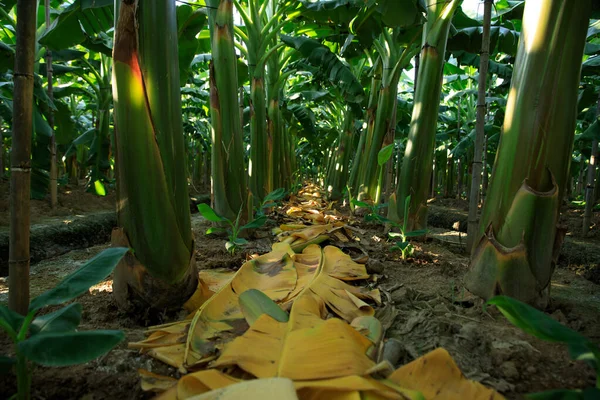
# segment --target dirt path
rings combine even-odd
[[[410,361],[436,347],[443,346],[449,351],[467,376],[499,390],[510,399],[516,399],[525,393],[558,388],[579,388],[594,384],[594,372],[581,362],[571,362],[566,349],[560,345],[546,343],[533,338],[513,327],[494,309],[483,312],[480,300],[468,295],[461,283],[469,261],[460,246],[431,241],[416,244],[415,258],[402,262],[399,254],[390,251],[381,227],[362,226],[365,230],[360,242],[371,258],[368,267],[377,271],[376,283],[383,290],[388,310],[398,313],[385,337],[398,340],[402,349],[399,365]],[[143,368],[156,373],[178,377],[178,372],[153,359],[129,349],[125,342],[106,356],[84,365],[65,368],[37,368],[33,377],[34,398],[53,399],[81,398],[88,399],[120,398],[145,399],[152,396],[140,390],[137,369]],[[597,285],[585,279],[578,271],[559,268],[553,279],[552,304],[549,310],[553,317],[596,341],[600,341],[600,293]],[[112,298],[112,280],[108,279],[78,299],[84,310],[81,329],[123,329],[127,336],[126,342],[141,340],[144,336],[144,324],[154,324],[182,318],[177,315],[165,317],[159,321],[144,321],[120,313]],[[225,251],[224,239],[204,236],[208,224],[200,216],[193,216],[193,227],[196,238],[196,258],[199,268],[238,268],[251,253],[269,251],[271,242],[270,227],[261,230],[246,251],[231,256]],[[76,251],[35,264],[32,268],[32,296],[36,295],[53,286],[61,279],[107,246],[103,245]],[[0,394],[14,393],[15,388],[14,377],[0,377]],[[0,303],[7,300],[7,278],[0,278]],[[6,336],[0,336],[0,348],[10,348]]]

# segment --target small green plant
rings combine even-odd
[[[399,239],[394,246],[391,247],[392,250],[400,250],[402,254],[402,259],[406,259],[407,256],[411,256],[414,252],[414,248],[408,239],[414,237],[425,235],[429,231],[425,230],[408,231],[408,218],[409,206],[411,197],[409,195],[405,201],[405,210],[403,223],[399,224],[379,214],[379,210],[384,207],[387,207],[387,204],[374,205],[354,199],[351,199],[351,205],[354,207],[360,207],[368,209],[369,211],[364,217],[365,221],[369,222],[374,221],[383,224],[388,224],[399,231],[397,232],[389,232],[387,237],[394,239],[398,238]]]
[[[68,276],[55,287],[45,292],[31,301],[27,315],[23,316],[0,304],[0,326],[8,335],[15,345],[15,357],[0,356],[0,372],[10,372],[14,367],[16,371],[18,392],[10,399],[26,400],[30,398],[32,364],[47,366],[66,366],[88,362],[108,352],[124,339],[124,332],[112,330],[77,331],[81,318],[82,306],[78,303],[72,303],[60,309],[36,318],[37,312],[45,306],[59,305],[71,300],[86,292],[89,288],[105,279],[112,271],[129,249],[125,248],[110,248],[97,255],[72,274]]]
[[[395,245],[390,248],[393,250],[400,250],[402,254],[402,259],[406,259],[407,256],[411,256],[414,252],[414,247],[408,240],[408,238],[422,236],[427,234],[427,230],[408,231],[408,218],[411,196],[408,196],[405,200],[404,215],[402,224],[398,224],[392,221],[390,221],[393,226],[398,229],[399,232],[389,232],[388,235],[391,238],[399,238]]]
[[[367,209],[368,211],[364,216],[364,222],[375,222],[383,224],[391,223],[391,221],[379,214],[381,209],[387,207],[387,203],[385,204],[372,204],[365,202],[352,198],[350,202],[353,213],[356,207]]]
[[[565,389],[548,391],[527,395],[526,398],[534,400],[588,400],[600,398],[600,348],[589,339],[554,320],[544,313],[530,306],[515,299],[505,296],[496,296],[488,301],[485,305],[495,305],[512,324],[529,334],[546,341],[562,343],[567,344],[571,359],[585,361],[596,371],[596,387],[592,387],[581,390],[571,390]]]
[[[236,250],[248,244],[246,239],[239,237],[240,233],[245,230],[258,228],[264,225],[267,221],[267,217],[263,215],[240,227],[241,208],[234,222],[225,217],[219,215],[208,205],[203,203],[198,205],[198,209],[202,216],[208,220],[215,223],[226,224],[226,227],[218,226],[209,228],[206,232],[207,235],[212,233],[227,232],[228,236],[228,240],[225,245],[227,251],[233,255]]]
[[[255,209],[255,218],[261,217],[265,215],[265,210],[277,206],[279,201],[285,197],[287,193],[284,188],[280,188],[270,192],[264,199],[262,203]]]

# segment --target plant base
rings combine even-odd
[[[113,287],[113,294],[118,307],[129,314],[142,316],[147,319],[154,314],[162,314],[173,311],[178,311],[185,302],[190,298],[197,288],[198,276],[196,265],[193,254],[187,271],[182,279],[174,284],[168,283],[152,276],[130,251],[121,261],[114,270]],[[127,236],[122,228],[115,228],[112,233],[111,244],[115,247],[131,247]]]

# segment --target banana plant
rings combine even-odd
[[[272,0],[247,0],[246,6],[234,1],[236,7],[245,24],[245,31],[238,27],[234,28],[237,35],[246,46],[239,46],[241,52],[247,57],[250,82],[250,158],[248,170],[250,192],[255,202],[260,203],[272,189],[273,181],[272,176],[286,174],[285,162],[274,162],[276,158],[286,151],[285,146],[277,146],[282,140],[283,130],[275,131],[268,129],[269,125],[273,125],[279,117],[267,116],[267,86],[265,80],[266,66],[269,62],[269,75],[271,83],[278,80],[270,77],[278,71],[270,71],[276,67],[276,59],[280,56],[278,49],[283,46],[282,42],[277,43],[277,36],[283,26],[288,23],[297,13],[287,17],[283,17],[289,6],[282,6]],[[280,92],[276,88],[271,87],[270,92]],[[279,105],[279,100],[272,100]]]
[[[239,109],[238,92],[238,73],[234,39],[233,16],[233,0],[208,0],[206,3],[208,8],[212,57],[210,68],[210,105],[212,130],[211,163],[213,207],[220,215],[231,220],[235,219],[241,209],[248,207],[247,195],[246,172],[244,162],[242,127]],[[246,221],[248,217],[247,211],[242,211],[241,220]]]
[[[176,10],[175,3],[168,0],[141,3],[128,0],[117,0],[115,7],[119,10],[113,53],[113,96],[115,104],[115,136],[119,229],[113,231],[112,243],[133,248],[135,253],[121,262],[115,271],[113,291],[117,302],[122,308],[133,311],[150,309],[161,310],[180,307],[195,290],[197,285],[197,274],[193,254],[194,247],[191,227],[181,107]]]
[[[417,89],[415,95],[411,125],[396,192],[390,199],[389,218],[395,221],[399,222],[405,214],[406,197],[411,196],[408,228],[411,230],[425,229],[427,225],[427,201],[429,193],[434,145],[442,82],[440,78],[443,72],[445,51],[452,18],[461,1],[457,0],[427,0],[427,21],[424,28]]]
[[[523,25],[504,122],[503,132],[486,201],[484,205],[471,259],[470,269],[466,277],[466,285],[469,290],[486,300],[500,293],[542,307],[547,303],[551,279],[564,233],[557,230],[560,205],[566,192],[576,123],[578,91],[582,59],[591,7],[591,1],[583,1],[575,9],[562,0],[545,0],[538,2],[527,2],[524,9]]]
[[[38,315],[40,310],[46,307],[61,305],[87,292],[90,287],[106,279],[128,250],[127,248],[111,248],[104,251],[87,262],[76,271],[64,279],[55,287],[43,293],[32,300],[25,316],[11,310],[4,305],[0,305],[0,328],[5,331],[15,346],[15,357],[0,356],[0,371],[4,372],[14,368],[16,372],[18,393],[12,398],[22,400],[30,400],[32,367],[36,364],[44,366],[67,366],[88,362],[108,352],[126,337],[122,331],[105,330],[77,331],[82,315],[81,303],[73,303],[43,315]]]
[[[397,238],[399,239],[394,246],[391,247],[390,250],[400,250],[402,255],[402,260],[406,259],[407,256],[411,256],[414,252],[414,246],[410,243],[409,238],[414,237],[422,236],[427,234],[427,230],[410,231],[408,225],[409,218],[405,215],[403,219],[402,225],[395,224],[394,226],[399,232],[389,232],[388,237],[393,239]],[[405,199],[405,213],[408,214],[410,207],[410,196]]]
[[[359,199],[374,201],[380,189],[377,184],[378,178],[378,172],[377,155],[384,145],[384,138],[388,137],[386,145],[393,140],[394,135],[388,134],[395,129],[396,123],[395,117],[396,99],[398,95],[398,84],[402,70],[408,66],[411,60],[418,50],[417,42],[420,28],[410,30],[402,38],[400,28],[390,29],[385,28],[379,39],[373,42],[381,67],[381,78],[380,85],[372,86],[371,90],[378,90],[376,113],[369,115],[375,118],[367,123],[372,129],[368,129],[364,148],[361,158],[360,168],[356,185]]]

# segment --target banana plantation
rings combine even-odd
[[[596,168],[600,135],[600,0],[0,0],[0,399],[45,399],[410,400],[600,399],[600,169]]]

